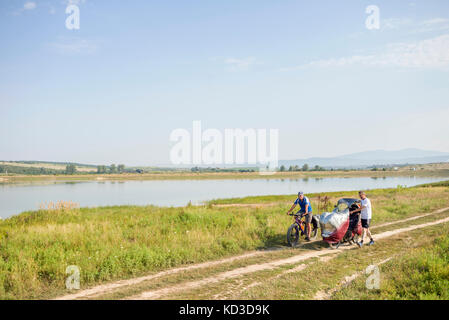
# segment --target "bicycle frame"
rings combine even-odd
[[[300,228],[301,232],[305,233],[305,227],[306,225],[305,220],[303,215],[293,214],[290,215],[295,217],[295,223],[298,224],[299,228]]]

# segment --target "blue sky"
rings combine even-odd
[[[0,160],[17,160],[72,161],[90,163],[124,163],[128,165],[161,165],[169,162],[170,132],[177,128],[191,128],[193,120],[201,120],[204,128],[279,129],[279,158],[284,159],[329,156],[375,149],[391,150],[412,147],[449,152],[449,1],[407,1],[232,1],[106,1],[94,0],[62,1],[36,1],[2,0],[0,4]],[[67,30],[65,8],[70,1],[80,7],[80,30]],[[368,30],[365,26],[367,5],[377,5],[380,10],[380,30]]]

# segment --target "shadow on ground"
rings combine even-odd
[[[292,248],[287,244],[286,234],[278,234],[273,236],[266,239],[263,245],[257,248],[257,250],[273,251],[283,249]],[[318,235],[315,240],[308,242],[302,239],[299,244],[292,249],[320,250],[328,248],[330,247],[326,242],[322,241],[320,236]]]

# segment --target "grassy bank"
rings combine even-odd
[[[71,209],[64,208],[27,212],[0,222],[0,298],[36,298],[49,297],[65,292],[66,266],[77,265],[81,271],[81,284],[83,288],[110,280],[126,278],[173,267],[227,256],[258,248],[284,244],[284,235],[292,219],[284,214],[294,199],[293,195],[223,200],[218,200],[206,206],[188,206],[181,208],[164,208],[149,206],[143,207],[129,206]],[[449,206],[449,185],[373,190],[368,194],[373,202],[375,223],[403,218],[415,214]],[[354,196],[354,192],[326,193],[332,202],[341,197]],[[313,194],[310,199],[317,213],[317,197],[325,194]],[[260,207],[244,206],[245,203],[259,203]],[[213,205],[215,204],[239,204],[231,207]]]

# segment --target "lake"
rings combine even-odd
[[[225,198],[264,195],[296,194],[299,190],[306,193],[339,191],[362,190],[403,186],[412,186],[425,183],[447,180],[447,177],[386,177],[378,178],[362,177],[340,178],[323,178],[279,179],[273,178],[261,179],[181,180],[101,181],[66,182],[46,182],[19,184],[0,184],[0,217],[5,218],[30,210],[38,210],[40,203],[63,200],[77,203],[82,207],[121,205],[147,205],[151,204],[161,206],[184,206],[190,201],[194,204],[199,204],[205,201],[220,198]]]

